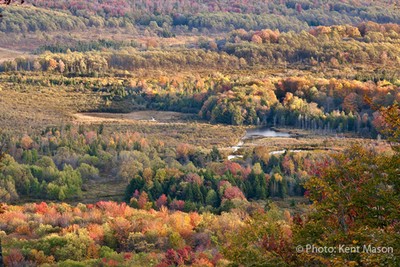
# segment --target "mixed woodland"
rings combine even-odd
[[[5,266],[358,266],[400,266],[400,169],[400,72],[400,8],[397,1],[346,0],[342,1],[278,0],[211,1],[199,0],[113,1],[31,0],[0,5],[0,255]],[[295,251],[297,247],[312,244],[319,247],[359,246],[391,247],[392,253],[311,253]],[[266,128],[291,134],[286,138],[243,138],[247,130]],[[178,119],[168,120],[148,114],[174,114]],[[143,119],[128,119],[133,114],[145,114]]]

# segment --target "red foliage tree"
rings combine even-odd
[[[144,191],[142,191],[140,195],[138,200],[138,204],[139,208],[143,209],[146,208],[146,204],[147,204],[149,199],[148,198],[148,194]]]
[[[157,264],[158,267],[165,266],[184,266],[191,265],[194,261],[195,260],[195,256],[191,248],[188,246],[178,250],[170,249],[166,252],[163,260],[158,266]]]
[[[184,209],[185,201],[181,200],[173,200],[170,204],[170,208],[174,210],[182,210]]]
[[[235,162],[229,161],[225,161],[224,163],[225,167],[225,171],[228,171],[234,175],[239,174],[237,173],[241,173],[242,169],[241,165]]]
[[[244,200],[246,199],[243,193],[238,187],[234,186],[233,186],[225,189],[223,198],[230,200],[235,199],[240,199]]]
[[[35,204],[36,212],[37,213],[42,214],[46,214],[48,211],[48,207],[47,203],[43,202],[39,203],[41,204]]]
[[[167,198],[165,194],[163,194],[157,199],[156,204],[156,206],[159,208],[163,207],[161,206],[166,206],[167,204]]]
[[[5,257],[5,265],[8,266],[24,266],[25,262],[25,258],[24,257],[19,249],[11,249],[8,255],[8,256]]]
[[[203,183],[202,179],[198,174],[194,173],[188,173],[185,178],[186,181],[190,183],[195,183],[199,185],[201,185]]]

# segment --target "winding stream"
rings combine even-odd
[[[279,132],[268,128],[256,128],[258,129],[253,129],[247,130],[245,135],[243,136],[238,144],[232,147],[233,151],[231,155],[228,156],[228,160],[230,160],[238,158],[243,158],[243,155],[237,154],[236,153],[238,150],[242,148],[246,140],[257,138],[272,137],[292,137],[292,135],[288,133],[283,132]],[[280,150],[276,151],[273,151],[268,154],[272,155],[277,154],[282,154],[286,152],[286,150]],[[288,150],[291,152],[300,152],[303,150]]]

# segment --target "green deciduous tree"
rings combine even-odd
[[[236,266],[291,266],[296,264],[296,256],[293,252],[291,235],[292,236],[290,215],[286,217],[284,212],[280,211],[276,206],[272,205],[271,209],[266,214],[258,214],[251,218],[237,231],[233,233],[229,233],[229,241],[227,246],[222,249],[224,256],[233,262]]]
[[[296,236],[296,242],[303,245],[308,244],[318,244],[318,246],[341,246],[370,245],[374,247],[393,247],[396,254],[380,254],[373,257],[367,253],[339,254],[320,254],[315,257],[306,253],[301,255],[305,261],[310,261],[319,264],[335,263],[346,264],[375,265],[383,262],[389,266],[396,266],[400,264],[398,252],[400,248],[398,241],[400,237],[399,228],[397,221],[400,216],[400,173],[399,169],[400,163],[399,153],[392,152],[378,153],[371,149],[359,146],[354,146],[343,153],[334,155],[331,162],[326,162],[318,167],[317,174],[306,182],[305,186],[309,198],[313,203],[313,211],[308,216],[306,220],[297,227]]]

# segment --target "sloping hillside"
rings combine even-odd
[[[236,1],[220,0],[216,1],[196,0],[147,1],[141,0],[132,1],[98,0],[81,1],[61,0],[29,0],[26,5],[10,6],[2,9],[4,18],[0,24],[0,31],[7,32],[33,32],[39,30],[49,32],[57,30],[70,30],[88,27],[127,28],[146,27],[160,36],[169,37],[179,31],[205,30],[213,32],[228,31],[242,28],[246,30],[268,28],[283,31],[293,30],[298,31],[321,25],[356,24],[365,21],[373,21],[379,23],[400,23],[400,10],[393,1],[337,1],[311,1],[307,0],[297,1],[262,1],[258,0]]]

